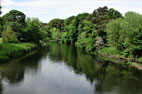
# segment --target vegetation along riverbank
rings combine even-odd
[[[29,48],[32,47],[31,45],[35,44],[40,46],[40,42],[46,40],[60,42],[75,45],[79,47],[85,52],[89,53],[93,55],[101,54],[109,57],[113,57],[116,59],[124,60],[131,64],[131,62],[137,62],[141,63],[142,61],[142,52],[141,54],[142,48],[142,15],[131,11],[127,12],[124,16],[118,11],[112,8],[108,8],[105,6],[94,10],[93,13],[81,13],[75,16],[72,16],[65,19],[61,19],[57,18],[52,20],[46,24],[42,25],[44,24],[41,22],[36,18],[26,18],[25,14],[19,11],[15,10],[11,10],[11,11],[0,18],[1,23],[0,24],[0,35],[2,38],[1,49],[3,51],[2,47],[5,48],[12,45],[21,47],[28,44]]]
[[[42,45],[41,44],[45,37],[46,33],[43,26],[42,22],[38,21],[40,20],[36,18],[26,18],[26,15],[23,13],[19,11],[15,10],[8,11],[10,12],[6,14],[1,17],[0,18],[0,63],[2,62],[6,62],[6,61],[16,57],[20,57],[30,52],[35,49],[40,48],[38,47]]]
[[[93,13],[81,13],[76,16],[72,16],[68,18],[64,19],[54,19],[49,22],[46,27],[47,35],[49,40],[56,40],[57,42],[61,42],[70,44],[74,44],[79,47],[83,50],[91,54],[96,55],[100,53],[109,56],[114,57],[118,57],[123,60],[127,60],[128,63],[135,61],[141,62],[142,58],[141,60],[142,52],[141,54],[142,48],[142,15],[131,11],[127,12],[124,16],[118,11],[112,8],[110,8],[110,9],[105,6],[94,10]]]
[[[37,49],[37,45],[36,44],[28,43],[10,43],[6,44],[2,43],[4,44],[0,44],[0,63],[3,62],[5,62],[13,58],[21,57],[22,56],[30,52],[35,49]]]

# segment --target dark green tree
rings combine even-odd
[[[18,39],[18,40],[23,41],[24,39],[23,40],[24,36],[23,38],[24,34],[25,30],[24,30],[26,26],[25,19],[26,15],[25,17],[25,14],[19,11],[15,10],[11,10],[10,12],[6,14],[2,17],[3,19],[4,25],[4,29],[8,26],[10,26],[12,30],[12,31],[16,32]]]
[[[24,41],[31,42],[35,42],[33,43],[39,44],[41,40],[43,40],[45,35],[43,34],[46,34],[44,29],[41,28],[43,28],[42,25],[43,27],[42,22],[38,21],[40,20],[36,18],[27,18],[26,21],[27,26],[26,31],[25,33],[24,31]]]

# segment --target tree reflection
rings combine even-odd
[[[2,94],[3,88],[1,81],[1,78],[0,80],[0,94]]]
[[[53,63],[62,63],[62,62],[72,69],[76,74],[81,75],[81,74],[85,75],[86,79],[94,86],[94,93],[96,94],[112,93],[116,92],[119,94],[140,94],[142,91],[142,72],[141,72],[130,67],[123,66],[118,64],[106,61],[105,62],[102,58],[96,60],[96,58],[82,52],[82,50],[74,46],[72,46],[64,44],[52,43],[48,43],[47,46],[44,47],[38,51],[24,58],[12,61],[8,62],[10,63],[1,64],[0,67],[1,72],[0,77],[1,77],[0,82],[0,94],[1,94],[3,90],[3,86],[1,80],[4,79],[8,81],[11,85],[19,84],[24,80],[25,72],[28,72],[32,70],[33,73],[37,73],[39,71],[37,71],[40,67],[39,63],[40,61],[48,56],[51,60],[56,61]]]
[[[37,51],[31,53],[26,56],[19,59],[17,59],[10,61],[7,63],[1,64],[0,67],[1,72],[0,77],[1,77],[0,80],[0,94],[2,94],[3,88],[3,84],[2,86],[1,80],[3,80],[3,79],[7,81],[9,84],[14,85],[20,84],[24,79],[25,72],[29,72],[27,71],[30,70],[30,72],[36,73],[39,71],[37,71],[39,68],[39,64],[40,60],[46,56],[47,55],[46,50],[44,47],[41,51],[41,49]]]
[[[71,46],[63,44],[53,43],[49,43],[47,47],[49,49],[48,52],[51,59],[57,62],[58,61],[62,61],[68,66],[72,68],[76,74],[85,74],[87,80],[88,79],[92,85],[93,83],[95,88],[94,91],[100,94],[102,94],[106,92],[112,92],[116,89],[119,94],[140,94],[138,93],[142,92],[142,77],[139,75],[142,75],[142,72],[138,72],[138,71],[133,69],[130,67],[128,67],[106,61],[105,62],[102,58],[101,60],[97,59],[97,60],[93,57],[82,52],[82,50],[73,46]],[[95,80],[98,83],[94,83]]]

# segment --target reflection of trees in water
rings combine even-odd
[[[86,78],[92,83],[95,81],[97,81],[97,83],[94,83],[95,87],[95,92],[100,93],[98,94],[103,94],[103,92],[110,92],[114,90],[118,90],[116,91],[120,94],[134,94],[141,93],[142,91],[141,87],[142,89],[142,76],[141,78],[142,73],[132,69],[128,67],[124,67],[120,65],[111,63],[109,62],[105,62],[102,60],[95,60],[92,56],[82,53],[81,50],[73,46],[69,46],[64,44],[53,43],[49,43],[48,48],[48,53],[51,59],[58,62],[59,61],[64,61],[65,64],[69,66],[78,74],[85,74]],[[101,63],[98,63],[99,62]],[[139,75],[136,75],[137,74]]]
[[[24,79],[24,74],[29,70],[33,70],[31,71],[35,73],[39,72],[36,70],[39,69],[39,62],[41,59],[42,58],[46,58],[47,55],[53,60],[56,62],[60,61],[64,61],[65,64],[74,70],[75,73],[81,75],[79,74],[83,74],[85,75],[87,80],[91,82],[90,83],[94,85],[94,91],[98,93],[98,94],[102,94],[105,92],[113,92],[113,90],[118,90],[116,91],[120,94],[140,94],[142,91],[142,76],[141,78],[142,73],[138,71],[132,69],[128,67],[129,68],[123,68],[125,67],[119,65],[107,62],[101,61],[95,59],[91,56],[84,53],[79,49],[73,46],[71,46],[63,44],[50,43],[45,47],[44,47],[40,50],[36,52],[36,53],[25,58],[20,60],[15,60],[5,64],[0,65],[1,72],[0,77],[1,75],[2,79],[7,79],[10,84],[20,84]],[[0,94],[2,93],[2,83],[0,79]]]
[[[0,94],[2,94],[3,88],[1,81],[1,77],[0,79]]]
[[[128,68],[124,70],[123,67],[121,70],[119,67],[119,70],[116,66],[108,65],[108,66],[104,68],[104,72],[105,72],[102,76],[101,82],[100,80],[99,83],[95,84],[95,87],[97,87],[95,90],[100,93],[103,91],[108,92],[108,93],[112,91],[113,90],[117,90],[118,94],[140,94],[142,92],[141,87],[142,89],[142,77],[140,76],[142,73],[139,74],[138,71],[134,70],[131,69],[130,71],[129,68]],[[138,76],[137,74],[138,72]]]
[[[37,70],[39,66],[39,62],[43,56],[43,58],[45,57],[47,53],[46,54],[43,47],[43,50],[40,50],[24,58],[19,59],[11,61],[7,63],[3,64],[0,65],[1,72],[0,76],[2,80],[3,79],[7,80],[10,84],[14,85],[16,84],[20,84],[24,79],[24,75],[26,71],[27,73],[27,70],[30,70],[31,73],[31,71],[37,73]],[[0,94],[2,94],[2,88],[3,90],[2,86],[1,79],[0,82]]]

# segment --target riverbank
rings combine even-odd
[[[118,63],[122,64],[129,65],[139,70],[142,70],[142,63],[141,58],[127,58],[123,56],[119,53],[121,53],[121,51],[114,49],[116,48],[111,47],[107,48],[108,47],[104,48],[94,53],[95,55],[99,55],[100,58],[101,56],[104,60]]]
[[[35,49],[39,48],[38,47],[36,44],[30,43],[0,43],[0,63],[5,62],[13,58],[17,58],[23,56],[28,53]]]

